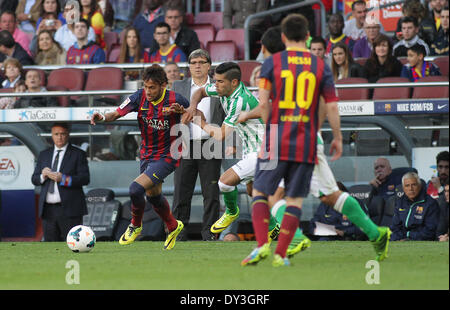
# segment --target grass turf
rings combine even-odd
[[[255,242],[178,242],[172,251],[163,251],[163,242],[146,242],[140,241],[128,246],[121,246],[116,242],[98,242],[90,253],[72,253],[65,243],[22,243],[0,242],[0,289],[86,289],[106,289],[211,290],[232,290],[339,289],[430,289],[449,290],[449,249],[448,242],[391,242],[389,257],[380,264],[380,284],[366,284],[366,274],[373,269],[366,268],[366,263],[376,257],[370,242],[313,242],[311,248],[291,258],[292,267],[275,268],[271,266],[272,256],[255,266],[240,267],[240,261],[256,246]],[[70,260],[76,260],[80,267],[80,285],[70,285],[66,284],[66,274],[71,270],[66,268],[66,263]],[[271,246],[274,250],[276,243]]]

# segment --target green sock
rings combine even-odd
[[[271,215],[273,214],[270,214],[269,226],[268,230],[270,231],[274,229],[277,224],[277,220]]]
[[[369,218],[369,216],[364,213],[356,199],[349,195],[345,200],[342,209],[341,213],[347,216],[349,220],[363,231],[368,237],[370,241],[376,240],[379,236],[378,226]],[[339,198],[337,203],[339,202]]]
[[[279,223],[281,224],[285,211],[285,210],[287,206],[285,200],[276,210],[276,214],[275,217],[278,222]],[[298,227],[294,235],[294,239],[301,238],[299,239],[304,239],[305,237],[303,234],[301,229],[299,228]]]
[[[226,208],[226,212],[231,215],[235,215],[238,211],[237,201],[238,195],[238,190],[236,186],[233,191],[229,192],[222,192]]]

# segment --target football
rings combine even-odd
[[[90,227],[81,225],[79,225],[72,228],[69,232],[66,239],[67,244],[70,249],[74,252],[87,252],[91,251],[94,246],[96,242],[96,238],[94,233]]]

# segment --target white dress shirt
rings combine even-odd
[[[205,97],[199,102],[197,109],[203,112],[207,123],[211,123],[211,101],[209,97]],[[190,128],[191,140],[209,139],[210,135],[203,130],[197,125],[190,122]],[[210,83],[209,75],[205,85],[196,85],[193,79],[191,79],[191,94],[190,92],[191,99],[194,93],[199,89],[206,86]]]
[[[55,181],[55,188],[53,193],[47,192],[46,199],[46,203],[52,204],[61,203],[61,199],[58,187]],[[61,148],[60,149],[55,146],[54,148],[52,160],[52,167],[57,154],[57,150],[62,150],[61,151],[59,155],[59,159],[57,168],[57,172],[59,172],[64,156],[68,146],[68,144],[67,144]],[[41,180],[41,184],[43,184],[45,180],[42,174],[41,174],[40,178]]]

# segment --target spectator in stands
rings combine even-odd
[[[327,45],[326,46],[326,55],[330,55],[334,46],[339,42],[343,42],[347,46],[352,54],[355,42],[355,41],[343,33],[344,25],[344,17],[340,14],[333,14],[330,18],[328,24],[329,31],[330,35],[326,40]]]
[[[160,23],[164,21],[164,13],[163,0],[144,0],[143,6],[145,8],[144,12],[136,17],[133,22],[133,26],[138,29],[142,42],[142,46],[144,49],[150,49],[152,45],[153,39],[153,35],[155,31],[155,26]]]
[[[244,25],[246,18],[250,15],[267,10],[269,2],[265,0],[229,0],[224,2],[223,17],[223,29],[244,29]],[[257,43],[266,29],[264,21],[264,18],[258,18],[251,20],[249,27],[249,39],[252,58],[253,60],[258,52]]]
[[[210,138],[209,134],[204,131],[194,123],[190,123],[190,139],[188,143],[189,157],[183,157],[181,158],[179,167],[175,170],[174,179],[173,213],[176,218],[182,221],[185,225],[189,223],[191,211],[191,203],[197,176],[199,176],[203,195],[203,204],[204,208],[201,234],[203,240],[215,240],[214,236],[210,231],[210,227],[219,217],[220,200],[219,195],[220,193],[217,180],[219,180],[221,169],[221,159],[211,158],[205,158],[206,153],[202,152],[195,157],[194,151],[202,147]],[[208,74],[211,67],[211,59],[209,53],[204,50],[200,49],[190,53],[188,61],[191,78],[187,78],[173,83],[172,90],[179,93],[190,100],[195,91],[211,83],[211,79]],[[202,99],[197,108],[202,111],[208,123],[212,123],[221,126],[225,115],[220,103],[219,98],[210,97]],[[187,234],[182,231],[179,236],[179,240],[187,240]]]
[[[404,65],[401,73],[401,77],[406,77],[412,82],[417,82],[421,78],[428,76],[440,76],[441,74],[439,68],[435,64],[430,61],[425,61],[426,51],[423,45],[415,44],[407,49],[407,54],[408,64]]]
[[[284,50],[285,46],[281,39],[281,30],[280,26],[275,26],[269,28],[263,35],[261,38],[261,49],[260,56],[257,57],[258,61],[262,61],[266,58],[277,52]]]
[[[13,88],[17,82],[21,79],[22,75],[22,71],[23,69],[21,64],[17,59],[13,58],[8,58],[4,61],[3,66],[4,74],[6,78],[1,84],[3,88]]]
[[[63,12],[61,11],[61,7],[59,1],[55,0],[44,0],[42,4],[41,10],[36,25],[36,35],[42,30],[50,30],[56,32],[62,25],[66,23]]]
[[[88,36],[89,23],[84,19],[80,19],[80,21],[75,23],[74,29],[74,33],[78,41],[67,51],[67,57],[66,64],[95,64],[104,63],[106,59],[106,55],[102,48],[92,41],[89,41]]]
[[[142,5],[142,0],[109,0],[113,8],[114,14],[114,31],[121,32],[125,28],[129,26],[136,16],[140,12]]]
[[[124,29],[124,40],[121,45],[120,53],[118,58],[117,63],[139,63],[143,62],[144,54],[141,44],[139,33],[134,27],[131,26]],[[138,80],[140,75],[139,71],[126,71],[124,78],[126,80]]]
[[[9,32],[13,37],[14,41],[20,45],[30,56],[32,55],[30,49],[29,51],[30,40],[29,36],[17,27],[17,22],[15,13],[10,11],[5,11],[0,13],[0,30],[5,30]]]
[[[80,6],[81,18],[86,19],[91,27],[93,28],[96,36],[96,40],[95,43],[101,47],[102,49],[106,49],[106,44],[104,40],[104,33],[105,23],[104,18],[101,12],[96,0],[78,0]]]
[[[438,153],[436,157],[437,175],[432,177],[427,186],[427,193],[434,198],[437,199],[439,195],[443,193],[444,189],[444,183],[448,180],[449,176],[449,151],[443,151]]]
[[[182,80],[180,69],[176,63],[172,61],[171,62],[167,62],[164,67],[164,70],[166,73],[168,81],[168,85],[167,87],[168,89],[172,89],[173,82],[178,80]]]
[[[17,20],[21,29],[25,32],[31,33],[35,33],[36,28],[36,23],[39,17],[40,12],[42,4],[42,0],[19,0],[18,7],[17,5],[16,12]]]
[[[407,172],[402,178],[402,183],[404,194],[401,198],[396,201],[395,209],[391,227],[392,232],[391,241],[417,240],[436,240],[436,234],[439,218],[439,207],[435,199],[426,194],[426,190],[422,185],[419,176],[414,172]]]
[[[16,108],[43,107],[53,107],[58,105],[55,97],[41,96],[31,97],[22,97],[16,102],[15,107]],[[27,88],[27,92],[32,92],[30,93],[39,92],[47,92],[46,88],[42,84],[41,77],[39,71],[32,69],[26,72],[25,79],[25,83]]]
[[[429,6],[430,10],[428,16],[426,16],[424,20],[420,23],[422,29],[421,38],[430,46],[436,39],[439,31],[442,27],[441,20],[441,12],[444,6],[444,1],[440,0],[429,0]]]
[[[353,49],[353,58],[369,58],[372,53],[373,47],[373,43],[380,33],[380,25],[381,25],[379,21],[375,19],[370,19],[369,23],[368,21],[364,22],[364,30],[366,35],[357,41],[356,41],[355,45]]]
[[[346,36],[351,38],[356,41],[365,37],[367,32],[365,32],[364,25],[366,18],[367,13],[366,2],[362,0],[358,0],[353,2],[351,6],[352,8],[352,17],[354,18],[349,19],[345,22],[345,26],[343,32]]]
[[[189,28],[183,24],[184,12],[183,8],[176,6],[175,7],[173,3],[166,7],[165,17],[165,21],[170,27],[170,35],[169,39],[171,44],[175,44],[182,50],[185,55],[190,55],[191,52],[200,48],[200,42],[196,33],[196,32]],[[155,39],[150,50],[150,54],[154,52],[159,49],[159,45]]]
[[[416,18],[419,24],[419,34],[418,32],[420,38],[425,38],[426,36],[423,29],[423,24],[429,23],[431,21],[428,19],[426,19],[427,11],[422,3],[418,0],[406,0],[402,6],[402,11],[403,17],[409,16]],[[401,25],[402,18],[398,19],[395,35],[393,38],[393,42],[396,43],[403,39]],[[425,43],[429,44],[428,42]]]
[[[401,62],[395,57],[392,54],[393,47],[390,38],[383,34],[380,34],[375,40],[373,44],[373,49],[370,58],[365,62],[364,69],[367,75],[367,78],[370,83],[375,83],[378,79],[386,77],[399,77],[401,74],[403,66]]]
[[[348,47],[345,43],[341,41],[335,44],[332,49],[332,56],[331,67],[333,75],[335,81],[345,78],[354,77],[364,77],[366,76],[363,69],[361,65],[353,61],[353,58]]]
[[[112,31],[112,29],[114,22],[114,10],[110,2],[112,1],[108,0],[95,0],[97,3],[99,10],[99,11],[102,15],[105,23],[105,27],[103,31],[106,32]]]
[[[50,31],[46,30],[42,30],[37,37],[38,46],[37,53],[35,60],[36,64],[41,65],[66,65],[66,52],[54,39]]]
[[[321,236],[318,241],[345,240],[367,240],[366,236],[359,228],[349,221],[347,217],[341,213],[337,211],[331,206],[326,205],[325,203],[321,202],[317,208],[313,216],[310,221],[310,233],[313,234],[316,227],[316,222],[328,225],[334,226],[335,231],[337,235],[335,236]],[[363,201],[357,200],[361,207],[364,212],[368,215],[368,210]],[[340,182],[338,180],[337,184],[340,190],[348,193],[348,189]]]
[[[401,30],[403,39],[396,43],[393,48],[394,56],[399,57],[407,57],[407,49],[413,45],[418,44],[424,46],[427,55],[431,54],[430,53],[428,45],[423,40],[419,38],[418,34],[419,30],[419,26],[418,22],[416,18],[407,16],[402,18],[400,24],[401,22]]]
[[[324,59],[325,59],[326,43],[326,41],[321,37],[315,37],[311,40],[310,45],[310,49],[311,53],[317,57]]]
[[[441,11],[440,18],[440,27],[435,40],[431,45],[431,54],[438,56],[449,55],[449,7],[445,6]]]
[[[6,30],[2,30],[0,33],[0,64],[8,57],[16,58],[22,65],[33,65],[34,61],[33,60],[22,46],[14,41],[14,39],[10,32]]]
[[[437,232],[438,240],[441,241],[449,241],[449,180],[448,177],[444,185],[444,193],[442,201],[442,205],[441,203],[439,204],[440,208],[440,214],[438,227]]]
[[[159,45],[159,49],[150,54],[146,52],[144,55],[144,63],[151,63],[155,62],[164,63],[171,61],[176,62],[186,62],[187,58],[183,51],[174,43],[172,45],[170,42],[170,34],[171,28],[166,22],[162,22],[155,26],[154,38]]]
[[[15,103],[21,98],[19,97],[1,97],[0,100],[0,109],[11,109],[15,108]],[[25,93],[26,91],[26,87],[25,82],[24,80],[20,80],[15,83],[14,88],[14,92],[17,93]]]
[[[54,36],[55,39],[67,52],[71,46],[72,46],[76,43],[77,39],[74,33],[74,20],[68,15],[76,9],[74,5],[68,2],[65,6],[63,14],[65,19],[66,19],[67,23],[60,27],[56,32]],[[96,41],[96,36],[93,28],[89,26],[88,37],[88,41]]]

